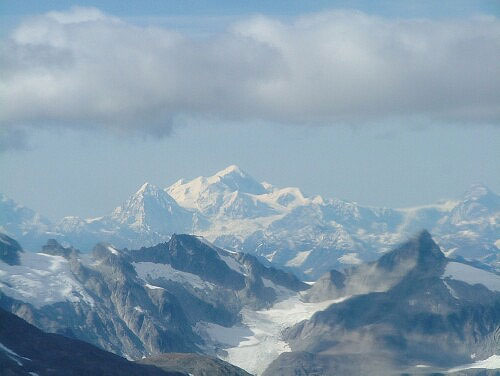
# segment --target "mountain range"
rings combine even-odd
[[[87,219],[76,217],[66,217],[54,224],[39,214],[14,202],[4,195],[0,195],[0,231],[18,240],[24,248],[36,250],[52,238],[67,246],[72,246],[89,252],[96,243],[104,241],[119,247],[136,248],[167,241],[173,233],[188,233],[200,235],[224,249],[253,254],[264,263],[273,264],[292,271],[304,280],[315,280],[329,270],[374,260],[417,231],[425,228],[432,232],[437,242],[448,257],[473,260],[495,270],[500,270],[499,255],[500,238],[499,234],[500,196],[481,185],[473,185],[461,198],[420,207],[397,209],[369,207],[338,199],[325,199],[319,196],[308,197],[297,188],[279,188],[265,182],[259,182],[234,164],[210,177],[199,177],[192,180],[180,180],[164,189],[146,183],[126,201],[107,216]]]
[[[170,352],[199,353],[215,356],[224,353],[216,334],[236,325],[241,334],[251,333],[250,329],[241,326],[243,312],[254,312],[271,307],[284,297],[293,296],[310,287],[291,274],[261,264],[254,256],[225,251],[196,236],[186,235],[173,235],[168,242],[135,250],[119,249],[104,243],[97,244],[91,253],[82,253],[74,248],[65,248],[54,240],[49,241],[38,253],[24,251],[14,239],[0,234],[0,307],[14,314],[45,331],[79,339],[131,360],[163,355]]]
[[[0,234],[0,308],[17,316],[0,312],[0,363],[15,371],[40,372],[71,356],[68,352],[75,348],[75,362],[81,361],[82,367],[104,367],[106,363],[135,370],[125,358],[168,371],[202,376],[205,369],[217,375],[330,375],[453,374],[460,375],[487,374],[500,366],[500,274],[477,267],[477,263],[446,257],[427,231],[422,231],[381,256],[377,260],[327,272],[314,283],[305,283],[286,271],[263,265],[256,256],[225,250],[198,236],[174,234],[167,242],[131,250],[104,243],[97,244],[89,254],[51,240],[37,253],[24,251],[16,240]],[[50,333],[45,334],[30,325]]]

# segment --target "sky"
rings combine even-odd
[[[78,3],[63,1],[0,1],[0,192],[56,221],[67,214],[89,217],[107,214],[147,181],[165,187],[179,179],[210,175],[234,163],[257,179],[279,186],[298,186],[307,194],[341,198],[372,206],[400,207],[420,205],[460,196],[472,183],[482,183],[500,193],[500,5],[495,1],[385,1],[221,1],[87,1]]]

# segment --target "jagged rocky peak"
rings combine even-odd
[[[115,257],[119,257],[122,255],[120,251],[116,248],[110,244],[104,243],[100,243],[96,244],[92,251],[92,257],[97,260],[102,259],[107,259]]]
[[[294,375],[299,370],[305,374],[316,374],[316,370],[321,369],[320,374],[379,375],[396,374],[449,374],[448,370],[454,366],[489,357],[497,352],[498,342],[496,335],[499,329],[499,276],[468,265],[446,259],[427,231],[422,231],[407,242],[381,258],[378,262],[353,269],[362,275],[346,275],[346,289],[336,296],[332,284],[327,285],[331,298],[346,297],[344,301],[339,302],[286,330],[284,336],[293,352],[282,354],[263,375]],[[412,265],[411,259],[416,261],[411,269],[399,268],[404,274],[394,279],[394,270],[403,265]],[[356,291],[354,286],[362,282],[369,282],[371,288]],[[376,286],[377,280],[386,283],[385,289]],[[423,373],[417,365],[427,365]],[[304,358],[302,354],[312,355],[310,359]],[[388,267],[384,271],[376,266]]]
[[[433,239],[430,233],[426,230],[423,230],[414,237],[394,250],[381,257],[377,263],[381,267],[391,270],[402,263],[412,260],[416,262],[416,265],[423,266],[431,263],[436,263],[446,260],[445,256]]]
[[[331,282],[336,288],[340,289],[344,287],[345,279],[345,275],[342,273],[336,270],[331,270],[327,275],[327,276]]]
[[[336,270],[331,270],[325,274],[317,280],[309,291],[306,292],[304,296],[306,301],[313,302],[319,302],[324,301],[330,299],[335,299],[341,297],[345,292],[346,282],[346,275]]]
[[[244,287],[244,279],[243,275],[230,268],[220,257],[217,248],[206,241],[202,238],[192,235],[174,233],[168,242],[159,244],[152,247],[144,247],[138,250],[134,250],[130,251],[131,258],[136,262],[151,262],[171,265],[174,269],[198,275],[199,277],[212,283],[221,284],[231,289],[238,290]]]
[[[0,260],[10,265],[19,265],[20,261],[20,257],[19,254],[23,251],[21,247],[17,241],[4,234],[0,234]]]
[[[375,262],[359,265],[346,269],[343,273],[333,270],[325,274],[318,280],[307,294],[307,300],[312,301],[319,301],[327,299],[334,299],[344,296],[386,291],[396,285],[411,272],[437,275],[441,273],[447,260],[437,244],[433,240],[428,231],[424,230],[395,249],[385,254]]]
[[[62,257],[68,258],[73,255],[78,255],[79,251],[76,249],[72,247],[63,247],[57,240],[53,239],[49,239],[46,244],[42,247],[42,253],[59,256],[64,256]]]

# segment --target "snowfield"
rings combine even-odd
[[[0,290],[6,295],[12,298],[31,304],[38,309],[43,306],[65,301],[76,302],[83,301],[92,306],[94,305],[94,300],[74,278],[71,272],[69,263],[63,256],[55,256],[42,253],[35,253],[25,252],[20,254],[20,261],[21,265],[16,265],[12,266],[0,261]]]
[[[149,282],[160,279],[164,279],[190,286],[193,288],[202,289],[208,288],[213,290],[214,285],[208,282],[203,281],[199,276],[191,273],[180,271],[167,264],[163,264],[150,262],[136,262],[132,263],[139,277],[146,282]]]
[[[209,323],[200,324],[197,328],[199,333],[210,343],[209,347],[218,350],[217,355],[222,359],[240,367],[253,374],[260,375],[268,366],[274,360],[282,353],[291,350],[287,343],[281,339],[283,330],[303,320],[309,319],[315,312],[326,309],[330,305],[343,301],[349,297],[315,303],[308,303],[301,301],[300,294],[295,295],[275,304],[272,308],[258,311],[253,311],[246,309],[242,309],[242,325],[238,325],[228,328]]]
[[[473,363],[450,369],[448,372],[449,373],[466,370],[469,369],[500,369],[500,355],[493,355],[488,358],[484,360],[478,361],[477,361]]]
[[[444,272],[442,278],[449,278],[461,281],[471,285],[480,284],[484,285],[487,288],[492,291],[496,291],[500,292],[500,276],[468,265],[456,262],[449,262],[446,267]]]

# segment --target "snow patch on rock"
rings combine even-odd
[[[180,271],[167,264],[162,264],[150,262],[136,262],[132,263],[139,277],[145,281],[148,282],[161,279],[164,279],[180,283],[184,285],[190,285],[191,287],[199,289],[214,288],[213,284],[204,281],[198,276],[191,273]]]
[[[444,272],[442,276],[443,279],[448,278],[456,280],[462,281],[470,285],[481,284],[487,288],[492,291],[496,291],[500,292],[500,276],[468,265],[456,262],[449,262],[446,267]]]

